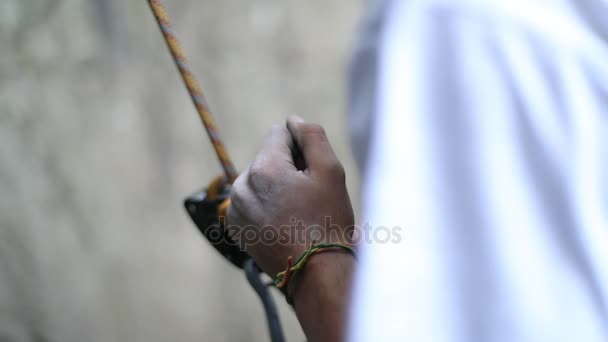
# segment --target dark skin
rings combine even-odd
[[[309,248],[315,238],[317,243],[330,243],[353,244],[348,233],[354,227],[354,216],[345,183],[344,169],[334,153],[325,133],[319,125],[306,123],[300,117],[289,117],[285,126],[276,126],[267,135],[258,154],[248,168],[234,183],[231,197],[232,203],[228,210],[229,232],[237,241],[241,240],[238,227],[254,226],[258,227],[273,226],[302,232],[308,239],[293,240],[260,241],[245,244],[245,249],[265,272],[274,278],[278,272],[285,270],[288,257],[296,258]],[[292,296],[295,311],[308,341],[343,341],[354,259],[351,254],[340,249],[332,249],[313,256],[303,269],[288,282],[288,293]],[[328,218],[332,220],[328,228]],[[298,228],[293,225],[299,221]]]

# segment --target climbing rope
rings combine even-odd
[[[147,0],[156,19],[170,51],[203,124],[214,147],[215,151],[224,171],[224,177],[217,177],[206,190],[203,202],[215,200],[222,192],[231,190],[225,183],[232,184],[238,175],[222,141],[219,136],[217,126],[201,88],[199,84],[191,70],[180,43],[171,27],[166,10],[159,0]],[[276,307],[267,287],[260,277],[261,270],[249,256],[242,266],[249,282],[263,303],[272,342],[284,342],[285,340]],[[195,208],[194,214],[191,213],[193,219],[201,231],[206,231],[214,226],[206,224],[209,215],[204,209],[198,213]],[[227,207],[231,205],[229,197],[217,206],[217,218],[221,223],[221,218],[226,216]],[[199,203],[201,199],[197,198],[195,203]],[[189,204],[190,199],[185,201]]]
[[[231,185],[238,175],[225,147],[219,135],[218,129],[206,99],[197,79],[192,72],[182,47],[171,27],[167,12],[160,0],[148,0],[149,4],[179,71],[210,139],[212,143],[217,156],[222,166],[226,180]]]

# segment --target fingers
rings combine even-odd
[[[271,196],[274,190],[281,186],[285,179],[293,175],[297,170],[294,163],[291,150],[293,143],[291,136],[285,126],[275,126],[266,136],[258,153],[248,169],[248,185],[259,199],[264,199]]]
[[[307,123],[297,117],[289,117],[286,126],[275,126],[266,136],[258,153],[252,163],[237,179],[233,185],[231,198],[232,204],[228,209],[228,223],[235,223],[242,220],[263,221],[264,213],[256,211],[256,207],[271,203],[276,206],[282,204],[273,202],[277,194],[285,192],[295,188],[303,188],[306,181],[311,177],[327,181],[333,185],[345,181],[344,170],[333,150],[323,129],[319,125]],[[304,165],[306,173],[297,172],[300,168],[296,164]],[[303,163],[296,161],[301,158]]]
[[[344,169],[336,156],[327,137],[323,128],[316,124],[307,123],[299,117],[295,116],[290,116],[287,121],[287,127],[302,154],[309,171],[312,175],[328,176],[332,177],[339,177],[344,178]]]
[[[258,153],[256,159],[278,158],[292,165],[293,165],[292,154],[291,150],[293,143],[292,138],[288,130],[284,126],[274,125],[264,138],[261,148]]]
[[[249,171],[255,176],[261,173],[273,176],[278,174],[268,174],[269,171],[279,173],[283,173],[289,171],[295,171],[295,166],[293,160],[291,149],[293,144],[291,136],[286,128],[276,125],[268,132],[263,141],[260,149],[250,166]]]

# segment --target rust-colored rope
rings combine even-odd
[[[212,143],[224,171],[227,180],[231,185],[238,175],[223,143],[219,136],[218,129],[203,92],[196,78],[192,72],[181,45],[171,27],[167,12],[160,0],[148,0],[150,6],[175,62],[199,115],[202,122]]]

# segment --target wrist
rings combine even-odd
[[[331,249],[318,254],[311,258],[304,268],[295,275],[287,290],[293,299],[293,306],[307,336],[310,341],[341,340],[344,329],[350,295],[351,282],[355,259],[353,255],[346,251],[338,249]]]
[[[322,289],[325,292],[332,292],[349,287],[355,259],[353,255],[347,251],[335,248],[324,251],[312,256],[303,269],[298,272],[288,286],[288,293],[292,296],[294,305],[299,297],[306,297],[307,290],[312,290],[318,294]]]

